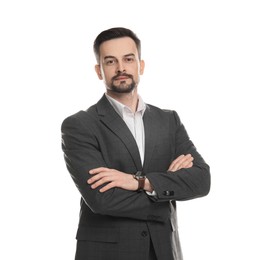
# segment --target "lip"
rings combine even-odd
[[[121,77],[118,77],[114,80],[125,80],[129,78],[130,77],[123,76],[119,76]]]

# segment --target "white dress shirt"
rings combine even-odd
[[[136,141],[139,151],[142,164],[142,166],[144,161],[145,147],[145,135],[143,121],[143,117],[146,107],[146,106],[141,97],[139,95],[138,106],[136,111],[134,114],[132,111],[129,107],[119,102],[106,94],[106,96],[110,103],[118,114],[119,114],[126,124],[131,132],[133,136]]]

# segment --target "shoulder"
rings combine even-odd
[[[180,118],[178,114],[175,110],[169,109],[163,109],[150,104],[146,104],[147,109],[146,110],[148,114],[153,114],[151,115],[158,117],[156,118],[160,118],[172,121],[177,124],[180,124]]]
[[[149,112],[161,114],[165,114],[169,115],[174,113],[176,111],[169,109],[163,109],[156,106],[150,104],[146,104],[146,107]]]
[[[81,110],[65,118],[62,123],[61,127],[62,129],[66,127],[72,127],[84,125],[88,125],[86,124],[93,122],[91,121],[96,121],[97,116],[96,109],[96,105],[94,105],[85,110]]]

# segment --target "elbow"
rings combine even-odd
[[[109,194],[105,194],[101,193],[98,191],[94,191],[94,193],[90,195],[93,195],[88,197],[86,193],[86,199],[85,201],[87,205],[93,213],[103,215],[108,215],[112,214],[111,209],[112,206],[111,203],[112,200]],[[85,197],[84,195],[83,198]],[[109,191],[108,193],[110,193]]]
[[[94,214],[107,215],[107,212],[105,211],[107,211],[105,207],[103,207],[103,204],[99,203],[96,201],[89,201],[83,197],[83,199],[85,202],[85,203],[88,207]]]
[[[202,176],[199,187],[199,195],[200,197],[205,196],[207,196],[209,194],[211,186],[211,177],[209,167],[208,165],[205,170],[202,174]]]
[[[196,169],[193,176],[196,176],[191,180],[193,181],[188,182],[187,186],[188,186],[191,196],[188,198],[190,199],[202,197],[206,196],[209,194],[211,185],[211,180],[209,166],[207,165],[204,167],[199,167],[199,170]]]

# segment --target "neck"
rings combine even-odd
[[[124,105],[129,107],[132,111],[134,113],[136,112],[138,104],[138,97],[137,88],[136,88],[130,93],[116,93],[109,90],[107,90],[107,95],[108,95]]]

